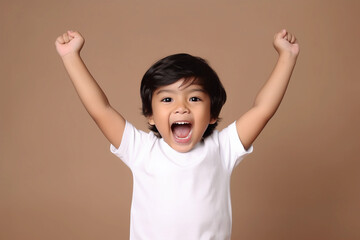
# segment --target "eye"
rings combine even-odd
[[[201,99],[197,97],[191,97],[189,100],[193,102],[201,101]]]
[[[165,97],[167,98],[164,98],[160,101],[163,102],[170,102],[173,100],[169,97]]]

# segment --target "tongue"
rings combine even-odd
[[[176,137],[179,138],[184,138],[188,136],[191,130],[191,126],[186,124],[182,125],[177,125],[173,126],[173,131]]]

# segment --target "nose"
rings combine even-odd
[[[189,110],[185,103],[181,102],[178,102],[180,103],[176,106],[175,111],[175,113],[182,114],[189,113]]]

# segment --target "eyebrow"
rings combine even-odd
[[[174,93],[178,91],[167,89],[161,89],[163,90],[160,90],[155,94],[158,95],[162,93]],[[187,91],[190,93],[195,92],[201,92],[205,93],[206,91],[203,89],[199,88],[195,88]]]

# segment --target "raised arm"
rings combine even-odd
[[[274,47],[278,53],[279,57],[275,67],[269,78],[256,96],[253,107],[239,118],[236,123],[238,135],[245,148],[248,149],[277,110],[282,100],[286,90],[299,53],[299,46],[295,36],[284,29],[275,35],[273,43]]]
[[[79,32],[68,31],[56,39],[55,43],[57,51],[61,58],[72,82],[85,108],[101,130],[105,136],[115,147],[119,147],[125,125],[125,121],[123,117],[111,107],[106,96],[96,81],[89,72],[80,56],[80,52],[84,44],[84,39]]]

